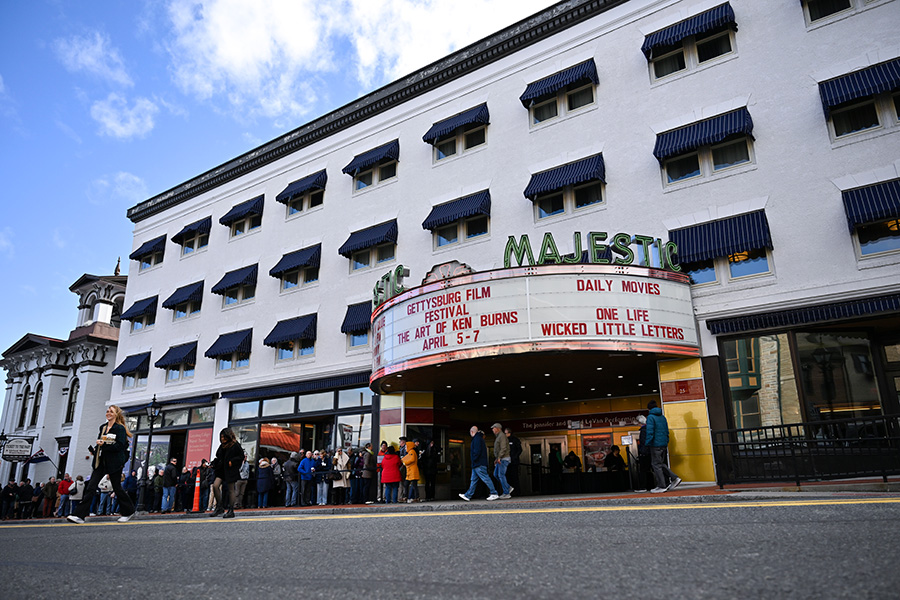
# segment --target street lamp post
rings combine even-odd
[[[150,426],[145,461],[139,486],[139,497],[136,512],[147,512],[148,508],[145,505],[145,499],[146,489],[148,485],[148,473],[152,444],[153,429],[155,420],[160,415],[161,406],[156,399],[155,393],[151,402],[146,408],[146,414],[150,422]]]

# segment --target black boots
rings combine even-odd
[[[234,515],[234,510],[233,508],[229,508],[227,512],[223,515],[223,518],[234,518],[235,514]]]
[[[216,517],[220,515],[224,512],[223,509],[217,506],[215,510],[208,516],[211,517]]]

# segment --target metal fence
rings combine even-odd
[[[866,476],[880,476],[887,482],[887,476],[900,474],[900,415],[880,416],[817,421],[753,428],[713,431],[713,449],[716,461],[717,481],[720,487],[726,484],[757,482],[794,481],[799,485],[801,481],[822,480]]]

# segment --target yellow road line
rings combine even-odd
[[[873,499],[837,499],[734,502],[614,506],[566,507],[437,511],[429,512],[403,512],[383,513],[379,512],[336,515],[326,514],[239,517],[231,521],[226,521],[219,518],[163,519],[135,520],[127,525],[157,524],[161,525],[174,524],[225,523],[229,522],[240,523],[282,521],[300,521],[388,518],[466,516],[596,512],[616,512],[737,508],[753,508],[854,505],[887,504],[900,504],[900,498],[877,498]],[[46,523],[12,524],[0,525],[0,530],[7,529],[57,527],[61,525],[76,526],[71,524],[55,521]],[[88,522],[77,527],[123,526],[115,521]]]

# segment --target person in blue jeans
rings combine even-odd
[[[163,496],[161,508],[161,513],[165,513],[169,512],[174,508],[176,488],[178,482],[179,474],[177,467],[177,457],[172,457],[166,466],[163,473]]]
[[[477,426],[472,426],[469,431],[472,438],[470,453],[472,466],[472,470],[470,486],[467,492],[463,494],[458,494],[460,498],[466,501],[470,501],[475,493],[477,485],[479,479],[487,485],[490,494],[487,498],[488,501],[498,500],[499,496],[487,471],[488,463],[488,455],[483,432],[479,430]]]
[[[649,411],[646,427],[646,442],[651,454],[651,466],[656,482],[656,487],[650,491],[653,493],[663,493],[674,489],[683,481],[668,466],[667,448],[669,440],[669,433],[667,420],[655,401],[650,401],[647,407]],[[666,486],[666,475],[670,479],[670,483]]]
[[[494,448],[495,459],[494,476],[500,483],[502,491],[501,499],[509,499],[514,488],[508,483],[506,474],[511,462],[511,458],[510,445],[507,437],[502,428],[501,423],[496,423],[492,425],[492,431],[495,437]]]

